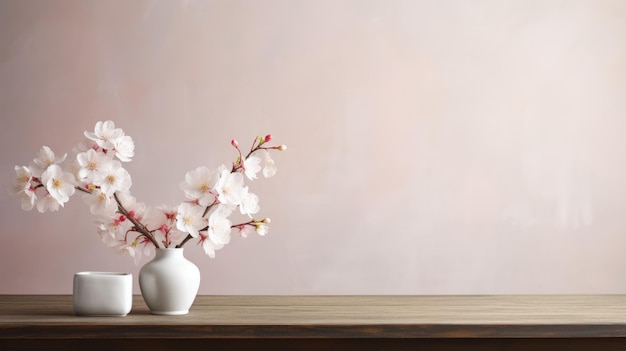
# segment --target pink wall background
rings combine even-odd
[[[192,1],[0,1],[0,182],[5,189],[14,181],[13,165],[28,165],[42,145],[67,153],[98,120],[112,119],[136,140],[136,156],[128,168],[133,178],[133,195],[151,205],[179,203],[184,197],[178,186],[187,171],[203,164],[213,168],[234,158],[229,142],[235,136],[244,145],[255,136],[270,133],[290,150],[274,156],[279,166],[277,177],[251,183],[252,190],[260,195],[262,214],[273,219],[268,237],[236,238],[212,260],[198,247],[188,244],[185,255],[202,269],[202,294],[471,294],[494,293],[626,293],[626,1],[573,1],[479,0],[467,1]],[[128,271],[137,274],[139,266],[101,245],[87,207],[77,197],[57,213],[22,212],[16,198],[0,196],[0,293],[71,293],[73,272],[85,270]]]

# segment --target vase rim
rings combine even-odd
[[[183,256],[184,254],[184,248],[156,248],[155,252],[155,256],[163,257],[164,256]]]
[[[75,273],[76,276],[125,276],[132,275],[131,273],[121,272],[113,272],[93,271],[83,271]]]

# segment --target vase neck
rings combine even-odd
[[[181,257],[183,256],[184,248],[157,248],[155,251],[155,256],[156,258],[167,257]]]

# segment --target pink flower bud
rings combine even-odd
[[[236,148],[238,148],[238,143],[236,139],[232,139],[231,141],[231,145],[235,147]]]
[[[264,138],[264,142],[270,142],[272,139],[272,135],[270,134],[266,135]]]

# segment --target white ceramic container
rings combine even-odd
[[[96,272],[79,272],[74,275],[73,290],[73,304],[74,310],[77,315],[90,316],[125,316],[132,310],[132,273]]]
[[[183,315],[189,313],[190,308],[193,303],[198,291],[200,282],[200,272],[196,265],[185,258],[183,254],[183,248],[167,248],[165,249],[156,249],[156,253],[154,259],[144,265],[141,269],[139,275],[139,284],[145,302],[150,309],[152,314],[165,315]]]

